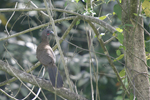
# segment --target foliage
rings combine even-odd
[[[78,20],[75,27],[71,30],[65,41],[61,44],[66,60],[69,71],[70,77],[73,82],[76,86],[79,93],[83,95],[90,100],[91,98],[90,68],[90,63],[92,68],[92,79],[94,90],[94,95],[96,98],[96,85],[95,72],[98,76],[98,87],[99,93],[101,100],[114,100],[112,99],[118,100],[126,97],[122,97],[123,90],[118,83],[115,74],[109,64],[108,60],[107,60],[103,50],[93,32],[89,27],[86,22],[82,20]],[[88,0],[67,0],[69,1],[54,0],[53,3],[54,7],[68,10],[76,12],[88,16],[98,17],[101,20],[103,20],[111,25],[118,27],[116,32],[113,34],[107,31],[102,27],[98,25],[95,25],[99,33],[105,33],[105,35],[101,36],[103,39],[105,41],[112,37],[117,35],[116,39],[107,44],[106,45],[112,59],[115,63],[116,67],[120,73],[121,78],[125,76],[125,70],[123,69],[124,65],[118,62],[118,60],[123,61],[124,54],[121,52],[126,49],[123,45],[123,41],[124,37],[122,33],[122,28],[126,26],[133,26],[129,24],[125,25],[121,25],[121,21],[122,9],[119,4],[118,4],[113,0],[100,0],[92,1],[92,4],[89,3]],[[12,65],[20,69],[20,65],[24,70],[28,69],[37,62],[36,56],[35,52],[37,45],[40,41],[40,33],[44,28],[39,29],[26,34],[20,35],[16,37],[9,39],[5,41],[0,41],[0,46],[1,44],[0,51],[1,59],[6,60]],[[35,26],[38,26],[49,21],[48,17],[47,17],[36,11],[32,11],[22,12],[21,11],[15,13],[11,20],[8,24],[8,29],[11,35]],[[19,81],[14,82],[2,87],[2,89],[8,88],[9,94],[17,95],[16,98],[22,98],[26,96],[29,92],[25,87],[21,85]],[[0,38],[7,37],[5,30],[5,26],[12,13],[13,12],[7,12],[3,13],[0,13],[0,21],[1,19],[0,28]],[[67,28],[68,28],[72,21],[64,21],[60,23],[56,23],[57,32],[59,37],[61,37]],[[64,82],[66,87],[68,87],[63,67],[58,50],[55,51],[57,64],[63,77]],[[0,6],[2,8],[13,8],[16,3],[12,0],[2,0]],[[65,16],[70,16],[69,14],[53,11],[53,18],[56,19],[62,18]],[[89,32],[92,32],[91,37],[92,44],[95,51],[89,53],[89,48],[88,44],[89,40],[87,37]],[[19,2],[18,7],[24,7],[22,6],[29,7],[33,5],[27,1],[22,2],[19,0],[15,0]],[[5,72],[0,71],[1,82],[6,80],[6,78],[8,79],[12,76],[5,77]],[[42,0],[32,1],[39,7],[43,7],[44,4]],[[46,91],[44,91],[47,98],[53,98],[54,100],[55,95]],[[39,71],[41,70],[41,66],[34,70],[33,74],[37,76],[39,75]],[[50,45],[53,47],[55,43],[54,37],[51,37]],[[149,8],[145,4],[146,0],[143,3],[144,9]],[[3,93],[0,97],[6,100],[6,97]],[[144,10],[147,17],[150,11]],[[28,98],[29,100],[35,97],[31,95]],[[38,87],[35,87],[35,92],[38,92]],[[27,83],[27,84],[31,89],[32,85]],[[44,98],[41,93],[40,96],[42,99]],[[45,74],[46,78],[48,78],[48,74]],[[145,21],[147,27],[148,26],[147,21]],[[126,79],[123,80],[127,83]],[[79,49],[79,47],[83,49]],[[70,44],[73,43],[74,45]],[[114,11],[111,10],[114,9]]]

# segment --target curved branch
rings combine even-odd
[[[31,28],[28,29],[18,33],[12,35],[4,38],[0,38],[0,41],[9,39],[10,38],[18,36],[22,34],[24,34],[31,31],[44,27],[50,25],[51,23],[50,22],[45,24],[44,24]],[[76,18],[76,16],[71,16],[73,17],[68,17],[59,19],[54,21],[56,23],[63,21],[75,19],[73,18]]]
[[[65,38],[66,38],[70,31],[73,27],[75,25],[76,21],[78,18],[79,17],[75,17],[75,18],[71,24],[68,28],[60,39],[59,42],[61,44]],[[3,86],[7,84],[8,83],[10,83],[18,79],[15,77],[14,77],[10,79],[0,83],[0,86]],[[28,70],[25,72],[29,73],[30,72],[39,66],[41,64],[38,60],[38,62]],[[57,48],[58,47],[57,44],[52,48],[53,50],[54,52]]]
[[[51,10],[55,11],[68,13],[74,15],[79,16],[80,19],[88,21],[91,21],[98,24],[102,26],[107,30],[113,33],[117,30],[116,29],[107,23],[101,20],[99,20],[99,18],[88,16],[79,14],[79,13],[72,12],[68,10],[59,9],[53,8]],[[46,11],[46,8],[34,8],[22,9],[18,9],[6,8],[4,9],[0,9],[0,12],[4,12],[19,11],[34,11],[32,10],[37,11]]]
[[[104,43],[99,34],[97,30],[94,25],[90,22],[87,23],[91,26],[91,27],[96,35],[99,42],[104,52],[105,53],[108,60],[111,66],[117,77],[117,78],[121,85],[124,89],[129,97],[130,97],[129,94],[129,93],[122,81],[122,79],[121,79],[119,74],[116,68],[111,59],[108,51],[104,44]]]
[[[22,81],[32,84],[36,86],[40,86],[40,88],[50,91],[51,91],[53,94],[55,90],[55,93],[59,96],[61,96],[69,100],[88,100],[80,95],[78,95],[74,93],[69,91],[68,89],[64,88],[56,89],[58,88],[53,88],[53,87],[49,81],[43,79],[37,78],[37,77],[22,71],[13,67],[1,60],[0,61],[0,70],[2,70],[9,74],[13,76],[17,75],[17,77],[21,79]],[[15,75],[14,74],[15,72]]]
[[[93,17],[89,16],[82,15],[77,13],[66,10],[53,8],[52,10],[54,11],[63,12],[69,13],[75,15],[79,16],[82,20],[85,20],[90,21],[91,20],[93,22],[98,24],[102,26],[109,31],[113,33],[117,30],[116,29],[110,25],[103,21],[98,19],[98,18]],[[10,8],[2,8],[4,9],[0,9],[0,12],[5,12],[20,11],[46,11],[46,8],[28,8],[24,9],[20,8],[16,9],[12,8],[14,9]],[[149,35],[150,35],[150,33],[143,27],[140,25],[142,24],[137,23],[141,26],[139,27],[142,27],[142,30],[143,28],[145,32]],[[133,20],[136,22],[138,21]]]

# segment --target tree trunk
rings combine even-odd
[[[127,24],[131,24],[134,26],[132,27],[126,26],[123,31],[124,35],[124,46],[126,47],[125,54],[126,71],[128,78],[130,89],[130,93],[134,95],[134,98],[137,98],[137,100],[150,100],[150,94],[149,83],[148,72],[147,67],[145,50],[144,39],[144,30],[140,27],[142,26],[143,28],[143,21],[142,17],[139,17],[140,12],[141,14],[142,7],[140,3],[140,0],[122,0],[122,9],[123,7],[122,14],[122,23],[123,25]],[[137,16],[134,14],[135,12],[137,15]]]

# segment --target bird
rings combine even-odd
[[[55,63],[56,63],[56,60],[55,55],[51,47],[50,47],[48,38],[50,34],[53,34],[53,30],[52,32],[51,30],[46,28],[46,30],[45,28],[42,32],[41,38],[41,42],[38,46],[36,50],[36,55],[37,59],[41,62],[41,64],[45,66],[45,67],[48,71],[50,80],[53,86],[53,87],[58,88],[64,87],[63,86],[63,81],[61,76]],[[56,80],[57,78],[57,82]],[[55,83],[56,82],[58,83]]]

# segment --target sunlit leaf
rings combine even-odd
[[[118,56],[122,53],[121,52],[120,50],[117,50],[116,53]]]
[[[115,31],[112,36],[115,36],[116,35]]]
[[[138,14],[136,13],[132,13],[136,16],[138,16]]]
[[[117,28],[115,29],[119,32],[123,32],[123,30],[119,28]]]
[[[107,16],[102,16],[98,18],[101,20],[103,20],[107,18]]]
[[[142,7],[147,17],[150,17],[150,4],[149,0],[144,0],[143,4],[142,2]]]
[[[75,0],[77,4],[79,1],[79,0]]]
[[[122,69],[119,74],[122,79],[125,75],[126,74],[125,69]]]
[[[80,20],[79,19],[76,23],[76,25],[79,25],[80,24]]]
[[[113,60],[113,62],[115,62],[122,59],[124,56],[124,54],[121,54],[120,56]]]
[[[0,25],[1,23],[4,27],[6,25],[7,21],[6,16],[5,15],[0,13],[0,21],[1,19]],[[10,27],[11,26],[9,22],[7,26]]]
[[[113,16],[114,15],[117,13],[113,12]]]
[[[145,57],[147,58],[145,59],[149,60],[150,59],[150,55],[149,55]]]

